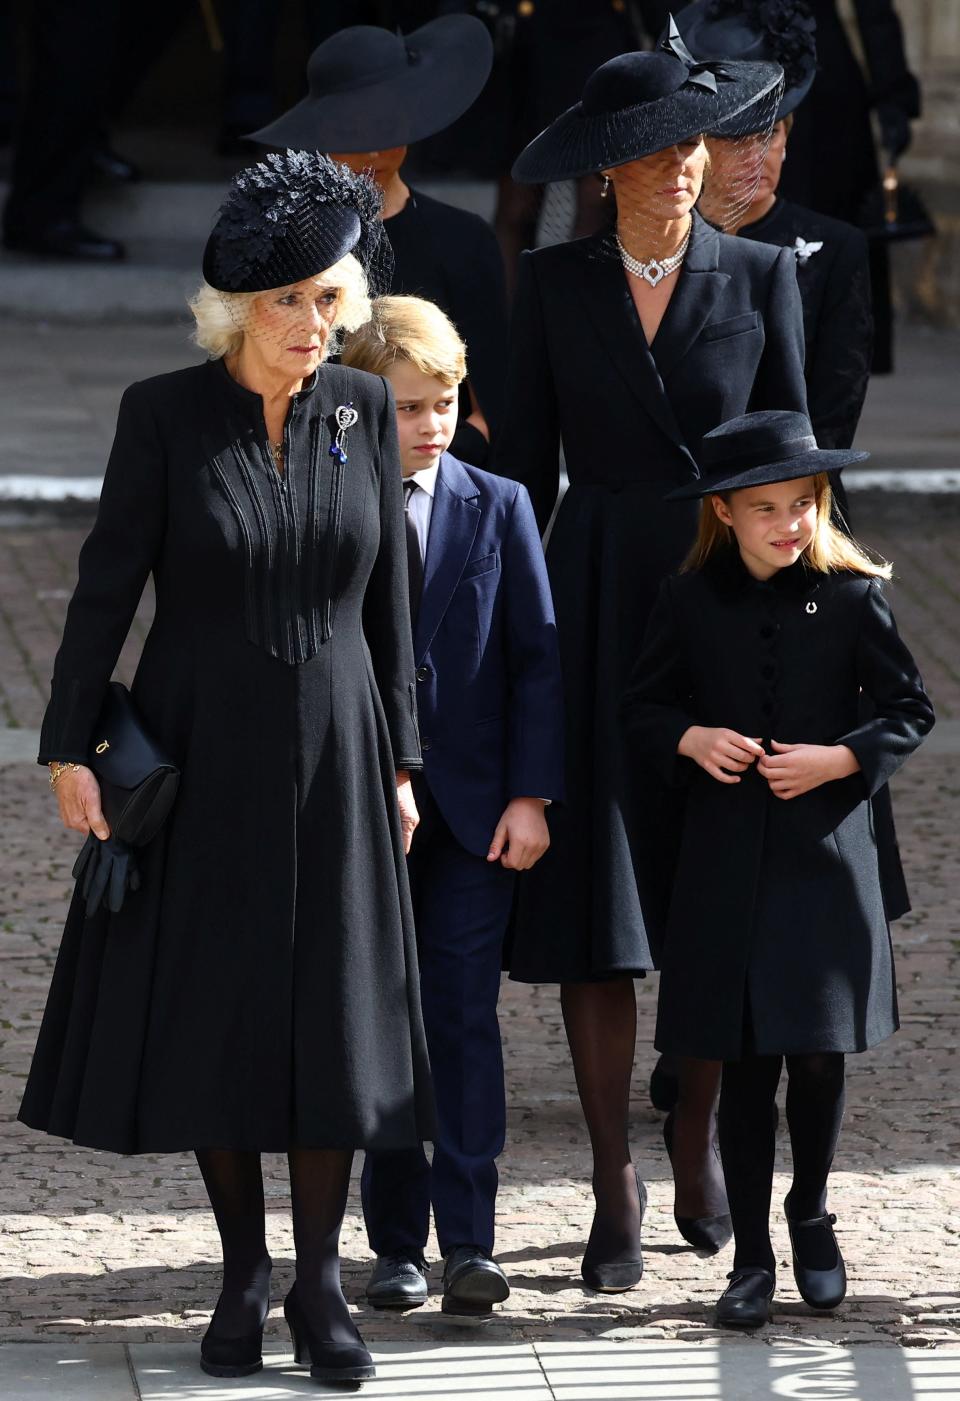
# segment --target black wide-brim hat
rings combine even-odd
[[[765,410],[747,413],[727,421],[704,436],[698,459],[701,477],[667,494],[667,500],[688,500],[723,492],[776,483],[838,470],[853,463],[866,460],[870,454],[861,451],[818,448],[809,417],[804,412]]]
[[[778,63],[784,68],[785,86],[775,117],[778,122],[794,111],[810,90],[817,71],[815,18],[803,0],[755,0],[746,6],[742,0],[696,0],[676,15],[675,22],[684,43],[697,59],[757,61]],[[727,135],[720,127],[713,134]]]
[[[596,70],[587,81],[582,98],[528,144],[514,163],[512,177],[522,183],[540,184],[583,176],[638,160],[677,143],[691,139],[745,113],[782,83],[782,69],[776,63],[738,62],[696,62],[684,46],[671,20],[666,39],[656,52],[635,51],[613,58]]]
[[[446,129],[473,104],[486,83],[493,63],[493,43],[483,22],[470,15],[444,15],[405,35],[375,26],[359,25],[339,30],[314,50],[307,64],[308,95],[277,119],[250,135],[250,139],[269,145],[344,154],[406,146]]]
[[[269,153],[263,161],[238,172],[218,214],[204,251],[202,269],[205,281],[216,290],[231,293],[253,293],[291,285],[326,271],[352,252],[363,267],[372,297],[389,290],[393,267],[392,251],[380,216],[382,197],[374,182],[316,152]]]

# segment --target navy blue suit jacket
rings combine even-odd
[[[561,675],[553,607],[538,528],[527,490],[517,483],[464,464],[447,452],[441,457],[431,518],[421,600],[414,632],[418,708],[425,779],[451,832],[468,851],[485,856],[501,813],[512,798],[526,796],[557,800],[563,797],[563,728]]]

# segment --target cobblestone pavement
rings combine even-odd
[[[0,892],[0,1275],[0,1340],[162,1341],[199,1335],[217,1293],[217,1238],[194,1163],[186,1156],[119,1158],[74,1147],[24,1129],[13,1121],[44,1003],[66,904],[77,839],[61,831],[38,769],[20,761],[0,768],[0,821],[4,835]],[[960,875],[955,835],[960,825],[960,755],[921,752],[896,782],[894,799],[916,908],[895,930],[903,1029],[884,1046],[850,1061],[849,1107],[831,1192],[851,1277],[849,1299],[835,1317],[811,1316],[793,1288],[785,1227],[775,1222],[781,1277],[777,1315],[765,1339],[921,1345],[960,1339],[959,1031]],[[498,1253],[513,1283],[513,1299],[484,1335],[484,1342],[596,1337],[695,1342],[717,1339],[708,1313],[731,1266],[731,1250],[706,1261],[684,1248],[675,1230],[659,1118],[645,1101],[656,988],[653,977],[639,984],[640,1032],[633,1125],[635,1156],[651,1186],[646,1278],[634,1292],[613,1298],[590,1294],[578,1285],[578,1262],[590,1223],[589,1164],[554,989],[505,985],[502,1005],[510,1095],[509,1145],[503,1163]],[[893,589],[893,604],[944,720],[960,719],[960,617],[956,536],[960,511],[954,499],[869,498],[857,499],[857,528],[866,541],[893,556],[902,579]],[[0,727],[36,730],[83,529],[38,523],[0,529]],[[269,1230],[278,1299],[291,1276],[292,1248],[283,1161],[267,1159]],[[371,1341],[448,1338],[435,1297],[427,1308],[402,1320],[359,1311]],[[343,1235],[347,1293],[358,1300],[369,1259],[354,1196]],[[128,678],[150,608],[138,620],[120,668]],[[775,1205],[786,1191],[787,1144],[782,1137]],[[276,1308],[269,1329],[279,1335]]]

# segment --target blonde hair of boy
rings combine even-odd
[[[371,319],[345,336],[340,359],[344,365],[378,375],[386,375],[397,362],[408,363],[427,376],[438,380],[450,389],[459,385],[466,375],[466,348],[453,323],[439,307],[425,299],[404,295],[381,296],[371,303]]]
[[[891,579],[893,567],[886,561],[873,559],[857,542],[837,528],[832,519],[833,500],[828,474],[822,473],[814,476],[814,490],[817,512],[813,538],[801,557],[812,570],[823,573],[846,571],[883,579]],[[702,499],[697,538],[682,567],[684,571],[699,570],[719,551],[735,545],[735,537],[731,528],[718,518],[710,495]],[[727,503],[734,492],[717,492],[718,496]]]

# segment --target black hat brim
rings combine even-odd
[[[749,18],[741,9],[716,18],[711,12],[710,6],[701,0],[676,12],[675,22],[681,38],[697,59],[725,63],[730,60],[754,61],[776,61],[777,49],[773,50],[761,24]],[[796,109],[809,92],[817,72],[815,50],[802,61],[805,72],[798,81],[785,86],[774,121],[779,122]],[[710,133],[722,136],[743,134],[742,127],[727,133],[721,125]],[[811,19],[809,23],[815,33],[815,25]],[[747,51],[742,45],[749,40]]]
[[[702,498],[718,493],[771,484],[837,471],[854,463],[868,459],[870,454],[863,451],[814,448],[778,462],[753,466],[738,470],[732,467],[689,482],[669,493],[664,499],[674,501]]]
[[[567,110],[525,147],[513,166],[512,177],[520,183],[539,184],[581,177],[632,162],[734,120],[767,92],[773,91],[782,80],[782,69],[775,63],[722,61],[723,70],[729,77],[718,79],[717,94],[688,81],[669,95],[615,111],[586,115],[580,102]]]
[[[435,19],[403,37],[405,45],[418,53],[418,62],[398,73],[361,87],[304,98],[275,120],[247,137],[268,146],[345,154],[407,146],[444,130],[469,109],[479,96],[492,69],[494,45],[484,24],[471,15],[449,15]]]

